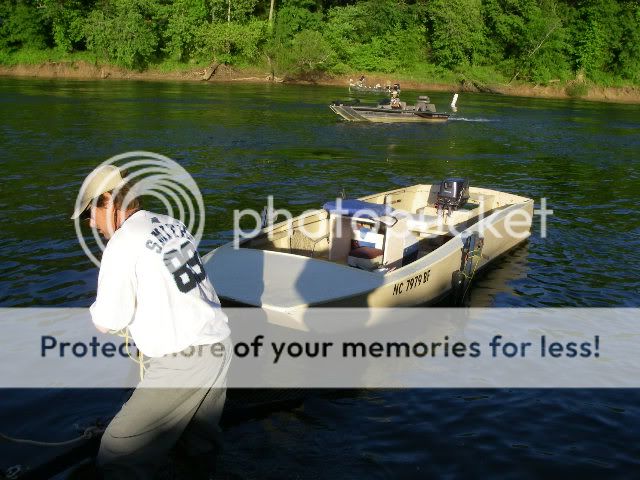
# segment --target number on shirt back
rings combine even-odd
[[[206,274],[197,251],[190,242],[184,242],[179,249],[174,249],[166,252],[163,257],[164,263],[173,276],[178,289],[185,294],[190,291],[206,278]]]

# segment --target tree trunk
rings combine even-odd
[[[270,5],[269,15],[268,20],[269,29],[272,29],[273,19],[274,6],[275,0],[271,0]]]
[[[227,20],[229,24],[230,22],[231,6],[231,0],[228,0],[228,11]]]
[[[532,57],[542,46],[549,37],[553,31],[561,25],[559,21],[550,28],[542,39],[534,49],[527,54],[526,60]],[[519,76],[521,69],[519,69],[512,77],[508,84],[509,85]]]
[[[220,64],[219,62],[215,61],[210,66],[210,67],[206,69],[203,75],[202,80],[204,81],[208,81],[215,73]]]

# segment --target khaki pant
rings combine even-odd
[[[210,346],[194,347],[187,349],[179,354],[152,359],[143,379],[127,402],[109,425],[102,438],[97,462],[104,479],[150,479],[165,462],[170,451],[176,444],[196,462],[213,461],[220,439],[219,421],[226,399],[226,377],[232,354],[232,346],[229,338],[220,343],[225,347],[222,355],[214,355]]]

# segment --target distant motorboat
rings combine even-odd
[[[355,82],[350,81],[349,86],[349,91],[352,92],[366,93],[379,94],[383,94],[390,95],[394,91],[401,93],[400,85],[398,83],[391,85],[387,85],[383,86],[381,85],[369,86],[359,82],[353,83]]]
[[[420,96],[415,105],[407,105],[406,102],[398,102],[398,108],[394,108],[388,98],[377,105],[368,106],[364,105],[359,105],[359,103],[334,101],[330,106],[331,110],[347,121],[362,122],[390,123],[403,122],[446,122],[450,116],[449,114],[436,112],[435,104],[430,103],[429,96]]]

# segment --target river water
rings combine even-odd
[[[89,306],[95,294],[97,270],[80,249],[69,217],[81,180],[94,166],[115,154],[144,149],[174,158],[197,180],[206,204],[206,223],[200,250],[202,254],[232,238],[233,209],[261,209],[271,194],[277,207],[299,212],[318,207],[344,189],[350,198],[412,184],[436,182],[448,176],[467,176],[473,185],[512,192],[535,199],[537,208],[543,196],[554,213],[549,220],[547,237],[542,239],[540,223],[534,222],[532,238],[475,280],[468,303],[480,307],[640,307],[640,206],[640,107],[631,105],[464,94],[459,99],[457,117],[445,124],[370,125],[341,122],[327,107],[331,100],[347,97],[346,89],[333,87],[188,83],[102,82],[0,79],[0,147],[3,176],[0,198],[0,307]],[[621,390],[428,390],[379,390],[311,395],[294,406],[277,408],[228,423],[221,471],[235,478],[381,478],[421,477],[522,478],[550,475],[626,477],[640,467],[638,391]],[[4,391],[0,400],[1,432],[27,437],[64,439],[74,435],[73,424],[116,412],[122,399],[119,392],[47,391]],[[1,448],[0,468],[47,456],[35,447]],[[447,110],[451,94],[430,94],[439,110]],[[403,92],[402,99],[411,102],[422,92]]]

